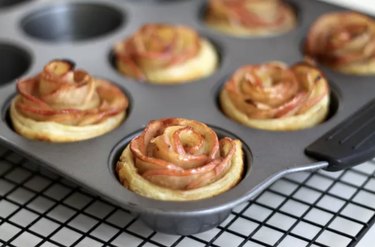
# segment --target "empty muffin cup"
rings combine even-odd
[[[24,17],[21,23],[22,29],[30,36],[41,40],[57,42],[78,41],[91,39],[105,35],[120,27],[124,20],[124,14],[119,10],[106,4],[82,3],[77,3],[73,4],[64,4],[54,5],[37,10]]]
[[[30,0],[0,0],[0,8],[10,7],[21,3],[30,2]]]
[[[28,52],[24,49],[20,47],[6,43],[0,43],[0,86],[7,84],[24,74],[29,67],[31,63],[31,57]]]

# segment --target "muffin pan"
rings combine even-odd
[[[322,68],[330,82],[332,99],[330,115],[325,122],[313,128],[290,132],[273,132],[248,128],[226,117],[220,110],[218,104],[218,94],[225,80],[241,65],[278,60],[291,64],[302,60],[301,46],[310,24],[325,12],[344,10],[339,7],[311,0],[292,0],[288,2],[297,8],[298,24],[292,31],[278,36],[258,38],[237,38],[224,35],[206,27],[201,18],[205,1],[196,0],[172,1],[135,1],[127,0],[87,1],[82,0],[56,1],[44,1],[34,0],[7,7],[0,6],[0,83],[0,103],[2,114],[0,125],[0,141],[7,146],[116,204],[137,214],[154,230],[168,233],[185,235],[205,231],[218,225],[228,216],[235,205],[249,199],[280,177],[289,173],[328,167],[326,162],[317,162],[305,155],[304,149],[328,131],[338,125],[372,99],[375,88],[375,77],[346,75]],[[243,141],[247,168],[243,179],[236,187],[220,195],[204,200],[184,202],[167,202],[148,199],[129,191],[120,184],[114,172],[114,167],[120,152],[133,137],[137,135],[150,120],[165,117],[181,117],[193,119],[207,123],[220,135],[237,137]],[[90,140],[73,143],[58,144],[29,140],[14,132],[9,123],[8,109],[11,98],[16,94],[16,78],[36,75],[50,59],[65,58],[74,61],[78,67],[86,70],[94,76],[110,80],[123,88],[131,101],[127,119],[119,127],[107,134]],[[112,46],[129,36],[143,24],[155,22],[163,22],[189,25],[215,44],[221,56],[220,65],[212,76],[181,85],[167,86],[145,84],[122,76],[113,66]]]

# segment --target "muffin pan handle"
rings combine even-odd
[[[304,150],[307,155],[319,160],[323,160],[329,163],[326,169],[330,171],[336,171],[351,167],[364,162],[374,157],[375,157],[375,98],[359,110],[314,142]]]

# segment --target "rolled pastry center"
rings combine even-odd
[[[236,146],[231,138],[224,138],[219,141],[215,132],[206,125],[192,120],[176,119],[164,119],[157,121],[151,122],[142,134],[133,140],[130,145],[130,148],[134,157],[134,163],[140,175],[155,184],[172,189],[185,190],[197,188],[211,183],[221,178],[229,168],[233,156],[236,150]]]

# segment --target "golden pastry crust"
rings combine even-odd
[[[296,25],[296,16],[292,7],[280,0],[209,0],[207,8],[204,18],[205,23],[210,27],[216,30],[230,35],[242,37],[253,36],[268,36],[277,35],[292,30]]]
[[[265,64],[245,66],[237,70],[227,83],[224,86],[220,94],[220,104],[223,111],[227,116],[247,126],[261,129],[278,131],[297,130],[312,127],[320,123],[325,120],[328,114],[329,106],[329,90],[327,81],[321,72],[316,68],[311,65],[304,63],[297,64],[289,68],[284,64],[279,62],[273,62]]]
[[[79,70],[74,70],[74,65],[68,61],[62,60],[54,60],[45,66],[44,71],[34,77],[22,80],[17,83],[17,87],[18,95],[12,100],[10,108],[10,116],[14,129],[23,136],[32,139],[54,142],[71,142],[83,140],[95,137],[108,132],[117,127],[125,118],[128,101],[126,97],[118,87],[106,81],[94,79],[89,76],[85,71]]]
[[[241,142],[226,137],[219,141],[215,133],[204,124],[191,120],[173,118],[175,119],[164,119],[151,122],[142,134],[131,142],[124,150],[116,166],[116,171],[122,184],[132,191],[146,197],[160,200],[177,201],[196,200],[211,197],[227,191],[238,183],[242,177],[244,170],[243,152]]]
[[[25,117],[17,111],[16,107],[17,97],[11,102],[10,114],[12,121],[13,127],[17,133],[21,134],[21,135],[30,139],[53,142],[74,142],[88,139],[105,134],[110,131],[119,126],[125,118],[125,112],[116,115],[108,118],[101,123],[84,126],[76,126],[66,125],[50,121],[45,122],[41,121],[36,121],[30,118]]]
[[[371,75],[375,74],[375,23],[374,19],[358,13],[352,12],[332,12],[324,15],[314,22],[310,29],[305,43],[304,52],[306,56],[333,69],[343,73],[361,75]]]
[[[164,24],[146,24],[129,38],[124,41],[117,44],[114,49],[117,69],[124,75],[140,80],[156,84],[176,84],[183,83],[205,77],[211,74],[218,67],[218,55],[213,45],[208,40],[201,37],[193,30],[184,26],[176,26]]]

